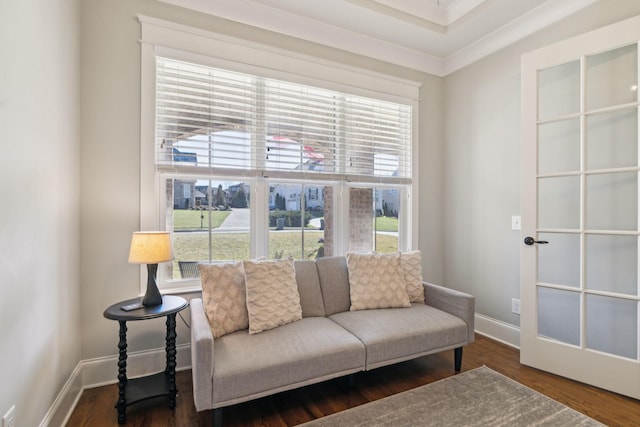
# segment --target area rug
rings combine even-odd
[[[556,427],[595,426],[603,425],[590,418],[508,378],[486,367],[482,367],[401,393],[334,414],[303,424],[304,427],[417,426],[550,426]]]

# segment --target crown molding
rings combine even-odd
[[[162,2],[212,15],[229,20],[256,27],[338,49],[436,75],[442,75],[443,69],[442,59],[392,43],[339,27],[273,8],[248,0],[235,0],[227,2],[225,8],[216,8],[209,0],[158,0]]]
[[[387,9],[391,9],[413,17],[417,17],[423,21],[427,21],[440,27],[442,32],[446,32],[448,27],[471,12],[479,6],[489,0],[456,0],[449,6],[441,6],[422,0],[346,0],[352,3],[375,10],[377,5],[384,5]]]
[[[473,43],[464,47],[443,60],[443,76],[448,75],[500,50],[565,18],[594,3],[599,0],[551,0],[546,3],[521,16]]]
[[[418,27],[424,28],[437,33],[443,34],[447,33],[448,17],[445,9],[434,5],[425,4],[421,10],[414,11],[414,9],[395,7],[396,0],[343,0],[364,9],[367,9],[380,14],[385,15]],[[259,2],[262,0],[252,0]]]
[[[158,0],[165,3],[197,11],[233,21],[323,45],[442,77],[446,76],[522,39],[594,3],[599,0],[549,0],[536,8],[457,51],[445,58],[439,57],[401,45],[306,17],[266,5],[257,0],[236,0],[221,2],[213,2],[209,0]],[[377,3],[376,11],[394,9],[392,16],[397,19],[418,21],[429,29],[447,37],[437,29],[442,25],[432,21],[411,15],[407,9],[397,11],[392,5],[397,4],[397,0],[380,0],[372,2],[366,2],[362,0],[345,0],[356,5]],[[446,9],[439,7],[447,12],[443,22],[450,24],[468,14],[487,0],[459,0]]]
[[[446,9],[447,21],[446,25],[448,26],[451,25],[473,11],[476,8],[488,0],[458,0]]]

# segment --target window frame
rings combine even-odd
[[[173,177],[168,173],[157,174],[155,160],[155,95],[156,57],[159,56],[278,79],[412,106],[411,125],[411,176],[409,184],[396,184],[403,187],[400,199],[401,212],[398,247],[402,250],[410,250],[418,247],[418,142],[419,92],[421,83],[354,67],[224,35],[142,15],[137,15],[141,26],[141,110],[140,147],[140,230],[163,230],[165,226],[162,180]],[[316,180],[291,180],[278,178],[242,176],[243,181],[252,181],[250,239],[252,257],[267,255],[268,242],[269,184],[275,181],[289,181],[297,184],[334,185],[334,216],[337,226],[333,229],[336,254],[345,254],[348,250],[349,238],[339,240],[338,236],[349,236],[349,201],[345,196],[351,186],[381,187],[374,178],[364,181],[324,181],[321,176]],[[159,287],[163,293],[176,293],[198,291],[202,289],[199,280],[166,280],[160,268]],[[146,290],[146,268],[140,268],[140,295]],[[234,180],[229,176],[207,175],[208,180]],[[280,69],[275,64],[288,64]]]

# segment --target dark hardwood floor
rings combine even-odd
[[[333,380],[226,408],[224,412],[224,426],[291,426],[379,399],[453,375],[453,351],[448,351],[372,371],[356,374],[353,387],[349,388],[346,379]],[[622,396],[520,365],[518,350],[476,334],[476,342],[464,349],[463,372],[484,365],[585,414],[609,426],[640,426],[640,401]],[[128,408],[126,426],[134,427],[159,426],[211,426],[213,422],[212,411],[196,412],[193,402],[190,370],[179,372],[177,376],[179,393],[176,410],[167,409],[165,400],[148,401]],[[85,426],[95,427],[118,426],[114,407],[117,397],[117,385],[109,385],[84,391],[68,423],[68,427]]]

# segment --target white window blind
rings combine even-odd
[[[224,70],[157,56],[156,69],[156,166],[158,171],[220,175],[270,176],[288,178],[318,178],[376,182],[408,183],[411,176],[411,106],[357,96],[309,86]]]

